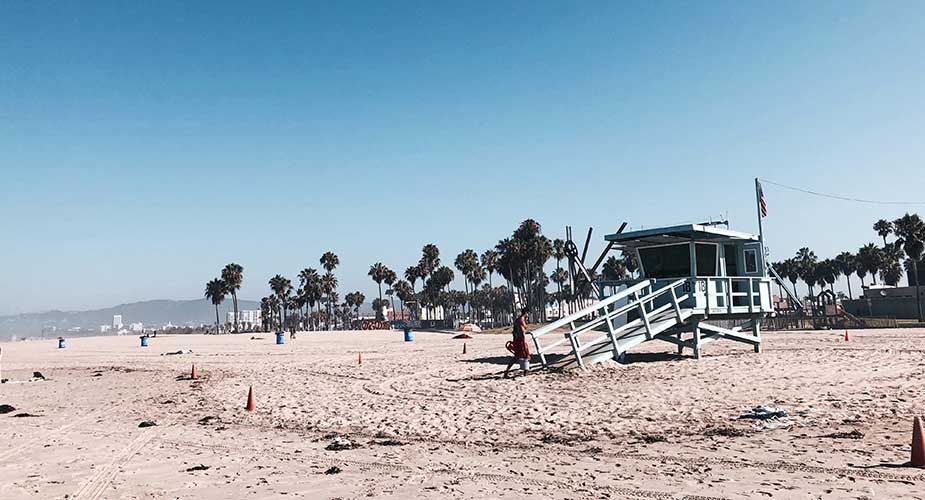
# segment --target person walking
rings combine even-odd
[[[529,313],[529,308],[523,307],[520,316],[515,320],[513,328],[513,340],[506,343],[506,348],[512,353],[512,357],[504,373],[504,378],[509,378],[509,373],[514,364],[518,362],[524,375],[528,374],[529,368],[530,351],[525,337],[527,332],[527,320]]]

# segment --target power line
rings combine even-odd
[[[856,198],[845,196],[823,193],[815,191],[787,185],[761,178],[760,182],[777,186],[786,189],[816,196],[821,197],[846,201],[861,203],[880,205],[925,205],[925,201],[895,201],[873,200]]]

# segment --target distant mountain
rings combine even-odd
[[[185,325],[214,324],[215,320],[214,306],[206,299],[189,300],[154,300],[124,304],[104,309],[85,311],[54,311],[6,316],[0,316],[0,340],[9,340],[13,335],[20,338],[41,335],[42,331],[56,326],[57,336],[71,328],[80,327],[83,334],[88,330],[99,331],[100,325],[112,325],[113,315],[121,314],[124,326],[141,321],[147,327],[157,327],[169,323],[180,326]],[[259,309],[259,303],[254,301],[239,299],[239,310]],[[232,303],[229,297],[219,308],[221,322],[225,321],[226,313],[232,309]]]

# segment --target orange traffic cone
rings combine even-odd
[[[466,342],[465,344],[464,342],[464,348],[463,346],[462,354],[466,354],[467,352]]]
[[[920,418],[915,416],[913,424],[912,447],[910,465],[914,467],[925,467],[925,437],[923,434],[922,424]]]
[[[848,342],[849,340],[849,334],[847,329],[845,330],[844,341]]]
[[[362,353],[360,352],[358,352],[358,365],[361,365],[362,363]]]
[[[254,411],[256,407],[254,395],[252,386],[250,386],[249,390],[247,403],[246,408],[247,411]]]
[[[190,379],[197,379],[197,373],[196,369],[195,364],[192,364]]]

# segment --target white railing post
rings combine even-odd
[[[681,312],[674,286],[670,284],[671,292],[670,290],[671,299],[676,316],[679,323],[682,322]],[[707,307],[709,310],[709,295],[707,298]]]

